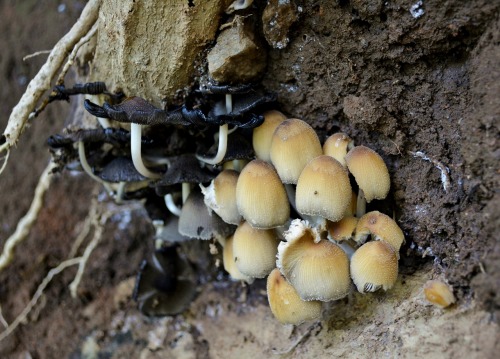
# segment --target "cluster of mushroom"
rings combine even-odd
[[[251,283],[254,279],[267,277],[267,295],[272,312],[280,322],[295,324],[320,317],[322,302],[337,300],[348,295],[352,280],[360,293],[392,288],[397,278],[399,251],[405,237],[394,220],[377,210],[365,214],[366,202],[387,197],[390,186],[388,170],[382,158],[374,151],[364,146],[355,146],[349,137],[341,133],[330,136],[322,147],[316,132],[305,122],[298,119],[288,119],[277,110],[264,113],[264,123],[253,130],[253,145],[257,158],[245,165],[240,173],[234,170],[224,170],[206,187],[202,187],[205,204],[225,221],[238,226],[234,234],[224,241],[223,266],[233,279]],[[353,176],[358,188],[358,195],[352,190],[349,173]],[[371,234],[372,241],[365,242]]]

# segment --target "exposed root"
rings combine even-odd
[[[423,152],[422,151],[418,151],[414,152],[410,151],[408,152],[415,157],[418,157],[424,159],[422,160],[428,161],[432,163],[440,170],[441,174],[441,180],[443,187],[444,191],[447,192],[451,185],[450,172],[449,168],[447,167],[441,162],[435,159],[428,156]]]
[[[8,323],[3,316],[2,308],[0,304],[0,323],[6,328],[8,327]]]
[[[56,275],[60,273],[64,270],[69,267],[81,263],[81,257],[80,257],[67,260],[61,263],[56,267],[50,270],[47,275],[37,289],[37,290],[28,304],[12,323],[8,326],[6,330],[0,333],[0,342],[12,333],[22,322],[26,320],[28,315],[37,303],[44,291],[48,285]]]
[[[51,88],[51,83],[64,61],[75,46],[91,29],[98,19],[99,9],[103,0],[90,0],[87,4],[78,20],[72,28],[53,48],[47,60],[38,73],[30,82],[25,92],[18,103],[14,108],[9,118],[6,129],[3,134],[5,141],[0,147],[0,154],[8,150],[17,143],[38,101],[45,92]]]
[[[22,60],[24,62],[32,58],[37,56],[46,54],[50,54],[51,50],[41,50],[43,51],[38,51],[34,53],[24,56]]]
[[[68,255],[68,258],[73,258],[76,254],[81,245],[90,232],[91,229],[94,223],[96,223],[97,209],[97,201],[93,200],[90,207],[89,212],[86,218],[82,229],[75,240]]]
[[[29,233],[36,219],[41,208],[42,208],[44,196],[50,185],[52,179],[51,172],[56,167],[55,163],[51,161],[42,174],[35,190],[34,198],[28,211],[24,217],[17,223],[16,231],[9,237],[5,243],[2,254],[0,256],[0,272],[10,264],[14,257],[14,248],[25,239]]]
[[[2,167],[0,169],[0,176],[4,170],[5,169],[9,158],[10,152],[10,151],[8,148],[6,154],[2,159],[1,157],[0,161],[3,161]]]

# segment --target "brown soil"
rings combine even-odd
[[[278,94],[282,112],[307,120],[318,132],[322,140],[338,129],[379,152],[387,163],[392,177],[391,199],[376,205],[393,209],[408,241],[402,250],[399,281],[392,291],[366,296],[355,294],[347,301],[329,305],[320,324],[293,328],[280,325],[273,319],[266,302],[264,282],[258,281],[247,288],[229,281],[221,269],[216,269],[204,242],[190,245],[203,276],[197,298],[184,314],[166,318],[146,318],[138,312],[129,297],[134,276],[141,260],[152,250],[152,228],[139,205],[126,206],[107,223],[104,238],[91,256],[76,299],[71,298],[67,287],[76,273],[73,267],[54,279],[26,323],[0,344],[1,358],[81,358],[210,358],[270,356],[289,347],[307,333],[287,356],[296,358],[338,356],[362,358],[372,356],[490,358],[499,349],[497,320],[500,313],[500,214],[500,149],[499,142],[500,96],[500,22],[498,1],[422,1],[423,16],[416,17],[409,10],[417,1],[390,2],[355,0],[349,1],[303,3],[299,21],[291,28],[289,45],[283,50],[269,50],[269,64],[262,84]],[[56,177],[47,196],[44,208],[28,239],[17,249],[15,262],[0,276],[0,303],[4,318],[10,323],[22,310],[47,272],[67,257],[75,237],[81,230],[92,199],[101,190],[84,175],[66,172]],[[84,2],[67,0],[65,13],[58,13],[56,3],[49,1],[5,1],[0,3],[1,24],[0,53],[1,98],[0,127],[4,128],[10,111],[43,62],[45,54],[22,63],[22,56],[50,47],[72,26]],[[44,142],[49,135],[61,132],[70,106],[56,103],[34,121],[12,153],[5,173],[0,176],[1,209],[0,244],[5,241],[29,206],[38,177],[50,158]],[[421,288],[428,278],[445,278],[453,287],[459,302],[446,312],[426,304]],[[441,172],[436,163],[448,168],[450,182],[445,191]],[[412,155],[419,151],[433,161]],[[116,208],[104,200],[103,208]],[[255,1],[262,11],[265,1]]]

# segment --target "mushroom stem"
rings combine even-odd
[[[223,124],[225,125],[220,126],[219,130],[218,143],[218,150],[216,156],[212,159],[211,159],[196,155],[197,159],[208,164],[215,165],[222,161],[226,153],[227,147],[227,143],[229,131],[228,130],[228,124]],[[232,112],[232,94],[226,94],[226,112],[228,113]]]
[[[186,201],[191,191],[191,187],[190,183],[182,183],[182,203],[184,204]]]
[[[131,123],[131,148],[132,160],[135,167],[138,172],[145,177],[153,179],[157,179],[161,177],[160,174],[151,171],[147,169],[142,160],[141,147],[142,125],[134,123]]]
[[[85,152],[85,145],[83,141],[78,141],[78,149],[79,159],[83,169],[90,177],[99,183],[103,184],[106,190],[109,194],[113,193],[113,191],[108,182],[104,181],[100,178],[94,174],[87,160],[87,158]]]
[[[119,182],[117,190],[115,196],[115,201],[117,204],[121,204],[123,201],[123,196],[125,192],[125,190],[127,183],[128,182],[122,181],[120,182]]]
[[[356,216],[357,218],[361,218],[366,212],[366,201],[363,190],[360,187],[359,189],[357,199]]]
[[[172,194],[168,193],[170,194],[165,195],[164,198],[167,209],[173,214],[177,216],[180,216],[181,212],[181,210],[174,202]]]

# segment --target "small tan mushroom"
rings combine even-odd
[[[353,141],[350,137],[343,133],[335,133],[327,138],[327,139],[323,145],[323,153],[334,158],[341,163],[343,167],[347,167],[345,159],[347,153],[353,146]]]
[[[237,228],[233,237],[233,255],[236,266],[242,274],[255,278],[262,278],[268,275],[275,266],[278,245],[280,241],[273,229],[262,229],[254,228],[246,222],[242,222]]]
[[[354,240],[359,244],[364,243],[369,235],[371,234],[372,238],[376,240],[381,240],[390,244],[396,251],[399,259],[399,251],[401,246],[404,242],[404,235],[402,231],[395,221],[390,217],[378,211],[371,211],[362,216],[359,220],[356,227]]]
[[[237,205],[239,212],[250,225],[257,228],[273,228],[285,224],[289,218],[290,211],[290,207],[284,186],[272,165],[261,160],[253,160],[243,169],[239,176],[236,188],[236,195]]]
[[[454,296],[452,291],[449,286],[441,281],[437,280],[429,280],[424,286],[424,293],[427,300],[434,305],[444,309],[457,301]]]
[[[368,292],[373,292],[381,288],[385,290],[391,289],[397,280],[398,270],[398,260],[396,252],[392,246],[387,243],[380,241],[375,241],[366,243],[356,250],[351,259],[350,269],[353,281],[359,292],[363,293]]]
[[[386,165],[382,158],[376,152],[369,148],[364,146],[356,146],[348,152],[345,158],[349,170],[354,177],[359,187],[357,216],[360,217],[364,214],[366,205],[365,202],[369,203],[374,199],[384,199],[388,194],[390,187],[390,179],[388,170]]]
[[[296,190],[296,206],[299,213],[308,215],[317,216],[333,221],[338,221],[343,217],[351,202],[351,195],[352,191],[349,180],[348,173],[337,160],[329,156],[321,155],[311,160],[305,167],[299,177]]]
[[[226,238],[223,250],[223,263],[224,269],[228,272],[232,279],[237,281],[241,280],[246,282],[250,284],[254,281],[254,279],[240,272],[235,262],[233,252],[233,236]]]
[[[238,180],[239,172],[232,170],[224,170],[214,179],[208,187],[204,187],[200,185],[201,190],[204,196],[204,200],[205,204],[221,217],[226,223],[238,225],[241,221],[242,217],[238,211],[236,203],[236,185]]]
[[[351,239],[354,235],[355,230],[358,220],[355,216],[347,216],[336,222],[329,221],[327,225],[329,233],[331,239],[335,240],[337,242],[345,241]]]
[[[314,300],[327,301],[336,300],[347,296],[350,287],[349,262],[347,255],[339,246],[327,240],[321,239],[319,233],[315,228],[311,228],[307,222],[296,219],[291,224],[285,235],[286,242],[281,242],[278,248],[277,265],[280,271],[292,285],[303,300]]]
[[[267,291],[268,301],[272,312],[276,319],[283,324],[291,324],[298,325],[304,322],[318,319],[321,315],[322,303],[319,301],[303,301],[290,283],[289,284],[276,267],[267,278]]]
[[[273,135],[270,152],[271,160],[283,183],[292,184],[296,184],[300,174],[308,162],[315,157],[322,155],[322,148],[318,136],[311,126],[299,119],[287,119],[280,124],[276,129]]]
[[[285,119],[286,121],[286,116],[280,112],[275,110],[271,110],[264,113],[264,122],[259,126],[253,129],[253,138],[252,136],[253,148],[257,158],[267,162],[271,162],[270,152],[272,139],[275,130]]]

